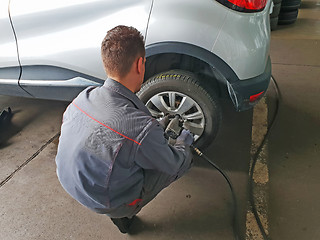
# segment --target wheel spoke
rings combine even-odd
[[[202,119],[204,117],[202,112],[198,111],[191,114],[185,115],[183,115],[184,120],[185,119],[190,120]]]
[[[188,129],[195,135],[196,135],[200,136],[203,132],[204,128],[205,127],[201,124],[191,122],[187,122],[186,124]]]
[[[158,95],[154,95],[156,96],[153,96],[150,100],[161,112],[166,113],[168,112],[169,108],[165,102],[163,98],[163,96]]]
[[[162,113],[149,108],[148,106],[148,109],[153,117],[158,118],[163,116],[163,114]]]
[[[188,97],[183,97],[183,98],[177,110],[177,114],[183,115],[186,112],[192,107],[194,106],[194,101]]]
[[[169,103],[171,110],[175,110],[176,106],[175,108],[176,94],[175,92],[170,92],[168,93],[169,99]]]

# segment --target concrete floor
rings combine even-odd
[[[198,159],[195,165],[188,174],[159,194],[157,198],[144,208],[139,214],[139,219],[133,224],[133,235],[122,235],[106,216],[96,214],[83,207],[65,193],[57,180],[54,162],[62,114],[66,106],[64,102],[48,101],[0,96],[0,109],[10,106],[14,112],[11,125],[0,131],[0,239],[8,240],[55,239],[184,239],[232,239],[231,214],[232,204],[229,190],[223,178],[214,170],[204,162]],[[269,223],[269,234],[272,239],[320,239],[318,224],[320,213],[319,181],[320,125],[320,113],[318,105],[320,101],[320,84],[318,80],[320,73],[320,5],[315,1],[304,1],[297,22],[293,25],[281,27],[276,31],[272,32],[271,55],[273,66],[273,75],[280,87],[282,98],[278,120],[268,142],[267,164],[269,169],[270,180],[268,184],[266,213]],[[205,153],[226,170],[234,184],[239,203],[239,217],[242,236],[246,231],[247,193],[248,171],[252,141],[251,136],[253,111],[235,113],[229,101],[224,103],[224,122],[216,140]],[[270,93],[268,102],[272,104],[274,95]],[[269,104],[270,113],[274,105]]]
[[[221,239],[232,239],[231,213],[232,204],[229,190],[223,178],[203,161],[197,160],[195,165],[188,174],[159,194],[157,198],[147,206],[138,215],[140,219],[133,224],[133,235],[122,235],[106,216],[96,214],[83,207],[64,192],[56,177],[54,160],[58,141],[57,135],[60,127],[62,114],[66,106],[64,102],[47,101],[0,96],[1,107],[11,106],[15,113],[12,119],[12,124],[6,129],[2,131],[2,142],[0,146],[1,161],[0,170],[0,213],[1,217],[0,226],[0,239],[12,240],[23,239],[147,239]],[[252,110],[242,113],[236,113],[229,102],[225,102],[224,112],[225,120],[216,142],[209,147],[208,155],[230,173],[230,178],[234,181],[239,201],[239,218],[241,223],[243,235],[245,231],[245,222],[248,162],[250,158]],[[235,150],[229,152],[229,147]]]
[[[315,240],[320,239],[320,230],[319,226],[320,214],[320,156],[320,49],[320,2],[303,0],[297,22],[293,25],[282,27],[272,33],[271,52],[273,67],[273,75],[280,87],[282,99],[277,122],[269,140],[268,158],[270,178],[268,199],[269,205],[270,238],[287,240],[300,239]]]

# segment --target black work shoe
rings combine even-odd
[[[134,217],[133,216],[130,220],[130,218],[125,217],[123,218],[111,218],[112,222],[117,226],[121,233],[125,233],[124,234],[129,232],[130,227],[133,221]]]

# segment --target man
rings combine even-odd
[[[145,52],[143,36],[133,27],[117,26],[109,31],[102,43],[102,58],[108,78],[102,87],[89,87],[79,94],[68,107],[64,114],[56,161],[58,178],[64,188],[72,197],[85,206],[98,213],[107,214],[118,227],[122,233],[127,233],[134,216],[164,188],[180,177],[190,168],[192,156],[189,147],[192,143],[193,138],[189,131],[184,130],[178,138],[174,147],[169,145],[164,137],[164,131],[157,120],[153,118],[148,110],[135,94],[140,88],[144,78],[145,68]]]

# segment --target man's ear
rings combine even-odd
[[[137,66],[137,70],[139,74],[142,72],[143,66],[143,62],[144,60],[141,56],[139,59],[138,57]]]

